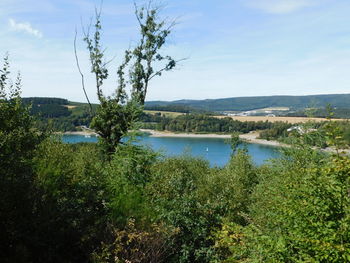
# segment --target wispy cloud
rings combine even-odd
[[[267,13],[276,14],[284,14],[293,12],[316,4],[314,0],[249,0],[245,2],[248,6],[254,8],[259,9]]]
[[[14,20],[15,19],[10,18],[9,21],[9,25],[11,29],[16,31],[25,32],[29,34],[38,38],[42,38],[43,36],[42,32],[32,27],[32,26],[29,22],[19,23]]]

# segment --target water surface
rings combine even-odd
[[[184,153],[187,153],[197,157],[201,157],[209,161],[212,166],[224,166],[229,160],[231,152],[230,145],[226,143],[226,139],[216,138],[199,138],[177,137],[155,137],[146,136],[138,138],[140,144],[149,146],[156,151],[162,151],[167,156],[173,156],[180,155]],[[254,144],[246,144],[248,151],[251,156],[254,163],[260,165],[269,159],[278,157],[280,154],[278,148],[264,145]],[[78,135],[63,135],[63,141],[67,143],[90,142],[97,142],[97,137],[93,136],[89,137]]]

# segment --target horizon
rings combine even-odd
[[[230,97],[214,98],[194,99],[186,99],[166,100],[146,100],[146,102],[153,102],[157,101],[166,102],[187,101],[193,101],[212,100],[228,99],[237,98],[249,98],[268,97],[299,97],[318,96],[323,96],[342,95],[350,95],[350,93],[331,93],[327,94],[317,94],[297,95],[276,95],[248,96]],[[63,97],[55,97],[35,96],[25,96],[24,99],[35,98],[45,98],[62,99],[66,99],[70,102],[83,103],[88,103],[85,98],[85,101],[73,101]],[[98,102],[93,102],[93,104],[98,104]]]
[[[151,82],[146,99],[152,101],[196,100],[245,97],[276,96],[299,96],[345,94],[350,90],[350,77],[348,73],[350,66],[350,32],[346,25],[350,23],[350,2],[342,0],[336,2],[329,0],[236,0],[231,2],[220,0],[215,2],[194,0],[190,1],[180,0],[164,6],[161,17],[178,18],[178,24],[174,29],[163,53],[178,58],[189,57],[180,66]],[[57,97],[66,98],[71,101],[85,101],[80,82],[80,76],[75,64],[73,45],[75,26],[80,32],[78,36],[78,52],[86,80],[88,93],[93,103],[97,102],[95,85],[92,78],[85,45],[81,39],[80,18],[85,26],[101,1],[95,0],[64,1],[60,0],[3,0],[0,4],[0,22],[1,50],[10,52],[11,71],[21,71],[23,80],[22,93],[24,97]],[[137,27],[132,2],[125,0],[114,1],[104,0],[102,15],[103,40],[109,58],[117,56],[110,66],[111,79],[106,83],[106,94],[111,93],[115,84],[115,71],[123,50],[137,40]]]

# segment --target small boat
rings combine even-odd
[[[209,150],[207,146],[206,151],[207,153]]]
[[[91,138],[91,135],[85,135],[85,138]]]

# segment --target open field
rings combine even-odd
[[[328,120],[325,118],[318,118],[298,117],[277,117],[257,116],[230,116],[228,117],[232,119],[244,122],[245,121],[252,121],[256,122],[260,121],[279,122],[285,122],[293,124],[298,123],[305,123],[309,121],[319,122],[326,121]],[[347,119],[332,119],[332,121],[344,121]],[[215,116],[217,118],[224,118],[229,116]]]
[[[155,115],[153,114],[159,113],[162,115],[160,116],[171,117],[176,117],[180,115],[184,115],[185,113],[176,112],[162,111],[145,110],[144,110],[145,113],[151,114]]]
[[[76,105],[62,105],[65,107],[69,109],[73,109],[77,107]]]

